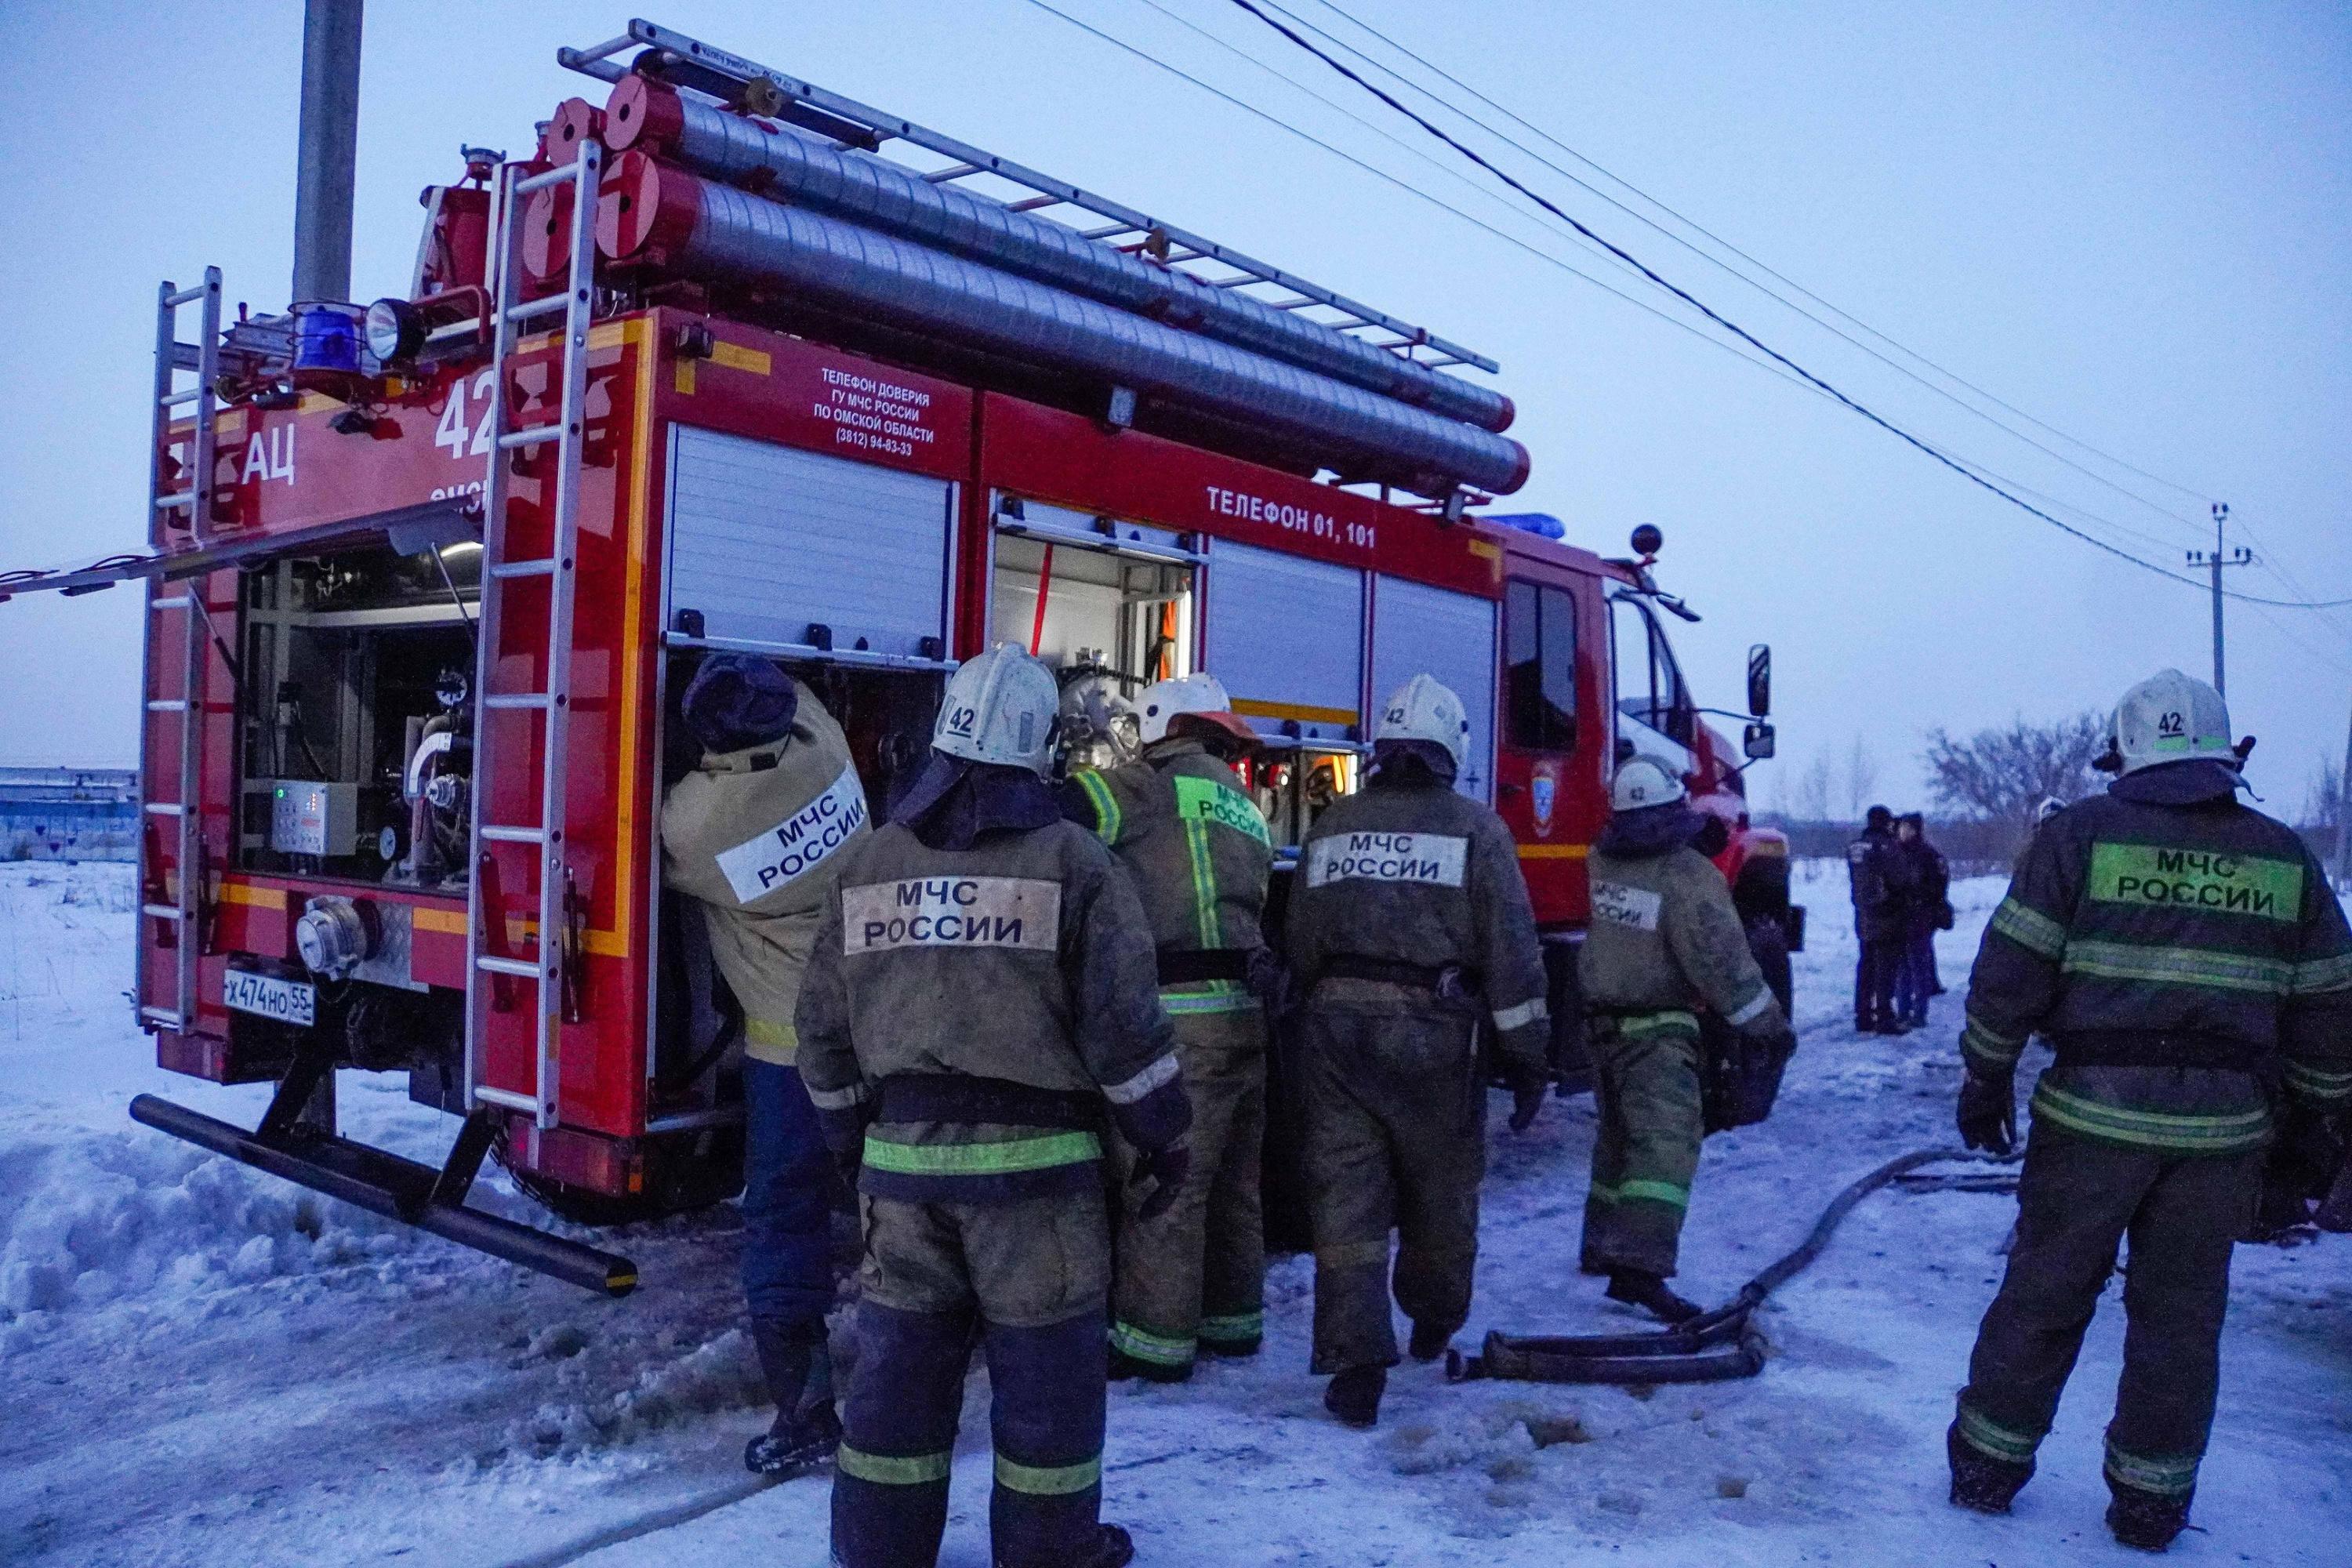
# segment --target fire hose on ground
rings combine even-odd
[[[1766,1343],[1753,1314],[1773,1292],[1816,1260],[1843,1220],[1864,1198],[1926,1165],[1949,1161],[1979,1163],[1979,1157],[1960,1150],[1918,1150],[1888,1162],[1849,1185],[1830,1203],[1803,1242],[1744,1285],[1731,1301],[1679,1325],[1650,1331],[1614,1335],[1525,1336],[1489,1331],[1478,1354],[1466,1357],[1449,1350],[1446,1359],[1448,1382],[1504,1379],[1570,1384],[1663,1384],[1722,1381],[1755,1376],[1765,1364]],[[2014,1163],[1927,1184],[1963,1190],[2004,1190],[2014,1185]]]

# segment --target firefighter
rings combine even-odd
[[[1866,814],[1864,831],[1847,846],[1850,884],[1859,944],[1854,995],[1856,1033],[1901,1036],[1908,1030],[1894,1009],[1893,997],[1903,945],[1905,900],[1911,882],[1911,872],[1895,842],[1892,815],[1885,805],[1873,805]]]
[[[1409,1347],[1417,1360],[1433,1360],[1467,1318],[1475,1252],[1486,1097],[1478,1032],[1490,1020],[1516,1100],[1512,1128],[1524,1131],[1541,1105],[1548,1051],[1547,980],[1515,843],[1496,815],[1452,788],[1466,753],[1468,727],[1459,698],[1429,676],[1415,675],[1382,705],[1366,789],[1331,804],[1307,835],[1288,916],[1288,958],[1304,1002],[1301,1046],[1307,1168],[1316,1269],[1312,1370],[1331,1376],[1324,1403],[1346,1425],[1372,1426],[1396,1351],[1389,1303],[1390,1230],[1398,1232],[1394,1294],[1413,1323]]]
[[[1109,1332],[1111,1376],[1175,1382],[1190,1378],[1198,1351],[1232,1358],[1255,1354],[1262,1343],[1264,1249],[1258,1179],[1265,1125],[1266,1026],[1260,998],[1272,958],[1264,951],[1259,926],[1271,862],[1271,831],[1232,765],[1261,744],[1213,675],[1195,674],[1150,685],[1136,700],[1142,750],[1138,760],[1107,771],[1079,770],[1064,787],[1065,811],[1104,840],[1133,876],[1156,940],[1161,1003],[1175,1025],[1178,1058],[1195,1116],[1190,1142],[1197,1171],[1174,1206],[1148,1225],[1127,1214],[1118,1228]],[[1123,1171],[1139,1152],[1117,1139],[1112,1153]]]
[[[1782,1056],[1794,1046],[1788,1023],[1760,972],[1723,877],[1693,843],[1704,824],[1675,770],[1650,756],[1637,756],[1622,765],[1611,788],[1612,814],[1589,859],[1592,920],[1578,966],[1590,1021],[1598,1121],[1581,1248],[1583,1271],[1609,1276],[1608,1297],[1643,1307],[1668,1323],[1686,1321],[1701,1310],[1669,1289],[1703,1133],[1698,1005],[1711,1007],[1727,1024]]]
[[[2288,1124],[2306,1137],[2352,1102],[2352,934],[2324,872],[2293,830],[2235,801],[2243,751],[2230,744],[2227,707],[2212,687],[2168,669],[2128,690],[2113,715],[2104,768],[2121,773],[2105,793],[2071,805],[2040,826],[1983,940],[1968,992],[1958,1126],[1967,1143],[2005,1154],[2014,1140],[2013,1070],[2027,1037],[2041,1032],[2057,1053],[2034,1092],[2015,1238],[2002,1286],[1984,1319],[1948,1441],[1954,1503],[2002,1513],[2027,1479],[2123,1237],[2130,1237],[2124,1368],[2105,1444],[2109,1528],[2125,1545],[2161,1551],[2186,1524],[2214,1408],[2231,1246],[2251,1216],[2273,1117],[2263,1085],[2273,1077],[2297,1109]]]
[[[840,850],[867,831],[866,797],[841,730],[812,693],[764,658],[723,652],[707,658],[680,702],[686,729],[702,749],[701,762],[668,792],[661,819],[666,884],[701,904],[714,963],[741,1011],[746,1137],[741,1271],[754,1346],[777,1412],[771,1430],[749,1443],[744,1461],[754,1473],[785,1475],[810,1469],[832,1452],[837,1438],[824,1314],[835,1296],[830,1247],[831,1171],[820,1125],[794,1064],[793,1015],[803,975]]]
[[[802,1069],[836,1157],[856,1170],[865,1223],[856,1349],[833,1494],[833,1552],[845,1568],[904,1568],[933,1563],[940,1546],[968,1350],[977,1325],[991,1369],[995,1469],[991,1532],[998,1568],[1117,1568],[1133,1556],[1127,1532],[1099,1521],[1109,1258],[1099,1135],[1106,1114],[1130,1144],[1143,1223],[1171,1205],[1184,1184],[1191,1110],[1157,989],[1151,931],[1130,879],[1096,837],[1066,822],[1046,777],[1058,699],[1052,673],[1017,647],[1004,644],[962,665],[948,684],[929,760],[877,832],[844,851],[797,1011]]]

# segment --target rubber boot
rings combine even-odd
[[[1612,1272],[1605,1294],[1609,1299],[1638,1306],[1670,1325],[1680,1324],[1701,1315],[1704,1310],[1669,1289],[1662,1277],[1645,1271],[1621,1269]]]
[[[764,1378],[777,1412],[770,1431],[750,1440],[743,1456],[747,1469],[755,1474],[785,1477],[807,1473],[831,1458],[839,1445],[841,1428],[832,1398],[829,1364],[824,1364],[823,1324],[811,1329],[770,1320],[754,1320],[751,1331]]]
[[[1190,1381],[1195,1367],[1190,1363],[1178,1366],[1155,1363],[1131,1356],[1114,1347],[1108,1352],[1107,1376],[1110,1382],[1135,1379],[1165,1384],[1179,1384]]]
[[[1385,1387],[1387,1370],[1383,1365],[1350,1367],[1332,1376],[1323,1399],[1328,1410],[1345,1426],[1367,1429],[1377,1424],[1379,1407]]]
[[[1409,1343],[1409,1352],[1416,1362],[1425,1363],[1433,1362],[1449,1348],[1452,1332],[1442,1329],[1440,1325],[1415,1321],[1412,1330]]]
[[[1986,1454],[1962,1438],[1957,1420],[1948,1430],[1947,1447],[1951,1476],[1949,1500],[1955,1505],[1990,1514],[2008,1514],[2015,1497],[2034,1473],[2034,1462],[2003,1460]]]
[[[1071,1560],[1070,1568],[1124,1568],[1134,1559],[1135,1550],[1131,1537],[1122,1527],[1108,1522],[1098,1525],[1098,1535],[1090,1551]]]
[[[2118,1543],[2144,1552],[2159,1552],[2166,1551],[2187,1524],[2192,1495],[2168,1497],[2121,1486],[2109,1479],[2112,1500],[2105,1516],[2106,1524]]]

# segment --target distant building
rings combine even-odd
[[[136,857],[139,808],[137,773],[128,769],[0,766],[0,860],[133,860]]]

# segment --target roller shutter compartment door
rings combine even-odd
[[[1496,663],[1496,604],[1492,600],[1384,575],[1375,579],[1372,701],[1378,703],[1415,674],[1427,673],[1455,692],[1463,701],[1470,728],[1466,762],[1455,782],[1458,792],[1491,804]]]
[[[1359,570],[1218,540],[1208,553],[1204,668],[1225,684],[1240,714],[1263,736],[1343,742],[1361,721],[1363,574]]]
[[[937,657],[945,645],[952,486],[944,480],[714,432],[681,427],[673,433],[666,624],[675,627],[677,610],[699,611],[705,637],[788,646],[805,645],[812,623],[829,627],[835,650],[854,650],[864,638],[868,653],[910,658]]]

